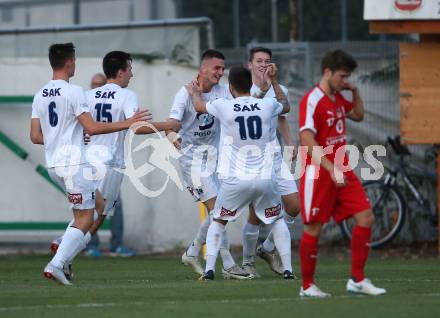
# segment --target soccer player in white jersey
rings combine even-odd
[[[204,112],[195,111],[191,98],[186,89],[182,87],[176,95],[170,113],[170,118],[181,123],[182,127],[179,133],[181,139],[174,141],[176,148],[182,149],[179,161],[185,185],[195,200],[203,203],[209,212],[213,210],[218,189],[218,181],[215,172],[217,161],[217,154],[216,147],[218,140],[219,127],[218,122],[213,116]],[[219,98],[232,98],[227,86],[219,83],[224,71],[224,57],[221,52],[214,50],[207,50],[202,55],[197,81],[202,91],[202,98],[206,101],[212,101]],[[199,252],[206,239],[206,233],[213,217],[209,216],[200,226],[197,234],[192,243],[182,256],[182,263],[191,266],[198,275],[204,274],[199,259]],[[223,275],[227,278],[233,278],[240,279],[248,276],[241,267],[237,266],[229,250],[229,245],[225,234],[220,252],[223,263]]]
[[[270,233],[264,243],[256,248],[260,228],[260,224],[251,206],[248,220],[243,229],[243,267],[248,271],[258,277],[255,266],[255,253],[267,262],[272,270],[279,274],[283,274],[284,279],[291,279],[295,278],[292,268],[291,263],[287,265],[287,268],[283,268],[275,249],[272,232]],[[249,50],[249,57],[248,66],[251,72],[253,84],[251,90],[251,94],[256,97],[267,97],[276,98],[273,85],[279,85],[285,96],[288,97],[288,91],[286,87],[279,84],[277,80],[271,83],[266,75],[268,68],[271,64],[272,53],[270,49],[263,47],[255,47]],[[281,150],[275,154],[275,163],[278,167],[276,177],[278,187],[282,197],[284,212],[284,219],[289,229],[292,238],[293,235],[293,227],[294,219],[299,212],[298,190],[293,176],[284,161],[282,160]],[[289,146],[293,150],[293,144],[286,116],[288,114],[283,114],[278,117],[278,131],[283,139],[285,146]],[[291,249],[289,248],[288,255],[281,256],[286,260],[291,256]],[[278,141],[278,137],[275,132],[273,138]]]
[[[221,127],[219,164],[217,169],[221,182],[213,214],[214,219],[208,230],[207,237],[207,261],[205,271],[201,279],[206,280],[214,280],[215,265],[220,244],[228,221],[233,221],[252,204],[259,220],[266,224],[271,224],[277,248],[283,251],[287,247],[285,243],[289,233],[282,216],[281,198],[273,178],[276,168],[273,164],[273,149],[276,145],[272,136],[276,126],[273,118],[289,111],[289,106],[279,86],[275,86],[276,95],[279,102],[271,98],[258,99],[249,95],[252,82],[250,71],[241,66],[230,68],[229,77],[229,87],[234,99],[230,100],[222,98],[207,103],[202,100],[200,92],[193,83],[186,86],[192,97],[196,110],[200,112],[207,112],[217,118],[220,122]],[[272,80],[275,75],[275,70],[269,70],[269,75]]]
[[[103,70],[107,79],[106,84],[86,92],[86,98],[92,117],[98,122],[103,122],[107,123],[123,121],[131,117],[139,110],[137,95],[126,87],[133,76],[132,69],[132,59],[129,53],[121,51],[113,51],[106,54],[102,61]],[[107,216],[113,216],[123,177],[121,170],[125,168],[124,157],[124,141],[127,131],[120,131],[115,133],[93,136],[87,147],[87,161],[102,171],[102,175],[97,175],[98,183],[98,188],[105,202],[105,207],[103,211],[98,211],[98,216],[84,238],[83,247],[87,246],[91,238],[103,223]],[[154,133],[153,126],[159,131],[170,130],[177,131],[181,126],[174,121],[169,120],[165,122],[149,122],[150,126],[139,127],[135,130],[135,134],[145,134]],[[72,277],[71,259],[67,260],[69,265],[65,270]],[[56,241],[51,244],[53,248]]]
[[[87,177],[91,174],[92,168],[86,163],[83,136],[85,130],[92,135],[109,133],[128,129],[134,123],[138,121],[149,120],[151,117],[148,111],[137,112],[131,118],[124,121],[112,123],[96,123],[90,115],[84,92],[81,87],[69,83],[69,79],[75,74],[75,49],[72,43],[56,44],[49,47],[49,59],[53,72],[53,77],[34,97],[32,108],[32,113],[30,137],[34,144],[44,144],[47,169],[52,179],[63,187],[66,192],[73,211],[74,223],[66,229],[63,240],[54,256],[44,269],[44,277],[54,279],[65,286],[70,284],[63,272],[63,267],[67,260],[73,256],[82,245],[84,236],[92,225],[96,199],[96,207],[103,204],[102,196],[96,189],[96,182]]]
[[[105,122],[122,121],[132,116],[139,110],[138,99],[135,93],[127,88],[131,78],[133,77],[132,68],[132,58],[130,54],[122,51],[113,51],[106,54],[103,60],[103,69],[104,73],[107,78],[107,82],[104,86],[93,89],[87,92],[87,101],[92,115],[95,120],[99,122]],[[125,131],[91,137],[89,148],[94,148],[93,156],[92,160],[98,160],[98,164],[105,164],[105,177],[99,180],[98,187],[105,201],[105,208],[103,214],[98,216],[98,219],[94,223],[89,232],[94,235],[105,219],[106,216],[112,216],[117,202],[123,177],[121,170],[125,168],[124,157],[124,141],[126,135]],[[174,121],[169,120],[165,122],[150,122],[150,126],[136,128],[135,134],[150,134],[155,132],[152,127],[159,131],[169,130],[178,131],[180,125]]]

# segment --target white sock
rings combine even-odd
[[[248,223],[246,223],[243,229],[243,264],[251,264],[255,262],[255,255],[256,247],[259,235],[259,231],[260,227],[259,225],[255,225]]]
[[[82,231],[74,227],[70,227],[64,232],[63,239],[57,250],[57,252],[53,258],[52,258],[51,262],[55,267],[62,268],[65,262],[69,259],[71,259],[73,254],[83,242],[84,234]]]
[[[192,243],[188,248],[186,252],[187,256],[194,256],[198,257],[199,256],[199,252],[201,248],[206,241],[206,237],[208,229],[212,221],[212,217],[208,215],[205,219],[205,220],[199,227],[196,237]]]
[[[275,248],[273,237],[273,235],[272,231],[271,231],[266,239],[263,243],[263,249],[268,252],[273,252]]]
[[[211,270],[215,271],[215,265],[217,256],[219,252],[220,247],[225,229],[224,225],[214,221],[209,227],[207,234],[207,239],[206,241],[207,251],[206,255],[207,257],[205,273]]]
[[[272,231],[274,239],[275,245],[279,253],[284,270],[288,270],[292,273],[291,256],[291,243],[290,234],[284,219],[279,219],[273,224]]]
[[[268,252],[273,252],[275,248],[275,246],[272,232],[272,230],[266,239],[263,243],[263,249]],[[291,240],[293,237],[294,232],[293,230],[295,218],[287,214],[284,214],[284,220],[288,228],[290,234]]]
[[[232,268],[235,264],[235,261],[230,252],[230,247],[228,239],[227,231],[225,229],[223,236],[220,248],[220,255],[222,259],[223,266],[224,270]]]
[[[91,236],[90,232],[87,232],[84,236],[81,243],[77,248],[69,257],[67,260],[67,264],[71,264],[73,260],[79,253],[85,249],[90,241],[92,236]]]
[[[291,240],[294,238],[294,227],[295,217],[293,217],[285,213],[284,216],[284,220],[288,228],[290,234]]]

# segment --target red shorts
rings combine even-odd
[[[304,224],[315,223],[325,224],[329,221],[331,217],[338,223],[352,216],[357,213],[370,209],[371,207],[365,192],[358,178],[352,170],[344,173],[347,184],[343,187],[337,187],[331,178],[329,173],[323,168],[318,166],[308,165],[304,174],[300,180],[300,203],[302,219]],[[316,172],[319,168],[319,174],[316,178]]]

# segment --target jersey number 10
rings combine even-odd
[[[241,140],[247,140],[247,135],[251,139],[260,139],[262,135],[262,125],[261,118],[258,116],[250,116],[245,120],[245,116],[240,116],[235,118],[235,123],[236,121],[239,125],[239,132]]]

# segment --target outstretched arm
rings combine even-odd
[[[144,123],[142,122],[138,124],[136,123],[133,128],[135,132],[135,134],[151,134],[156,132],[157,131],[166,131],[167,136],[170,132],[177,132],[180,128],[181,127],[180,122],[174,119],[167,119],[166,121],[160,122],[152,122]]]
[[[131,125],[137,122],[146,121],[151,120],[152,116],[149,110],[137,111],[131,118],[122,121],[109,123],[98,122],[94,121],[90,113],[86,111],[77,117],[80,123],[88,134],[92,136],[93,135],[104,134],[121,131],[130,128]]]

